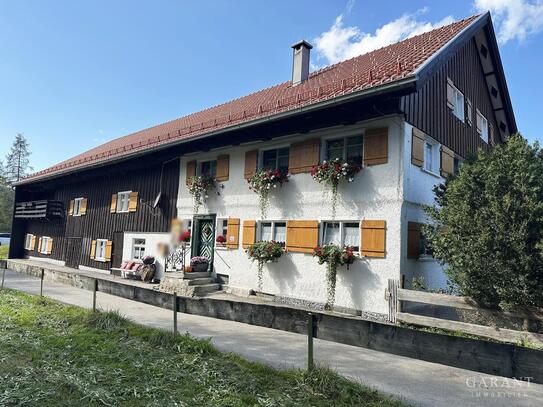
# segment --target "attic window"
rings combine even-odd
[[[498,90],[493,86],[492,85],[491,92],[492,95],[495,99],[498,95]]]
[[[485,46],[484,44],[481,44],[480,50],[481,54],[484,58],[487,58],[488,54],[488,50]]]

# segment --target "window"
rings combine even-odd
[[[419,258],[431,258],[433,257],[433,253],[430,247],[429,246],[428,241],[426,237],[422,232],[420,235],[420,241]]]
[[[263,241],[275,241],[279,243],[284,247],[286,240],[286,222],[280,221],[261,221],[259,224],[260,227],[259,230],[260,235],[258,240]]]
[[[216,177],[217,171],[217,163],[216,159],[211,161],[205,161],[200,163],[199,168],[199,175],[202,176],[212,177]]]
[[[33,235],[31,234],[26,234],[25,237],[25,243],[24,248],[27,250],[32,250],[33,248],[31,247]]]
[[[217,246],[223,247],[226,246],[226,241],[228,230],[228,219],[218,219],[217,221],[216,234],[216,240]],[[221,242],[218,240],[220,236],[224,237],[224,242]]]
[[[461,160],[457,157],[454,158],[453,166],[454,174],[457,175],[459,173],[460,169],[460,168],[462,164]]]
[[[104,261],[105,261],[107,239],[97,239],[96,242],[95,260]]]
[[[142,260],[145,255],[145,239],[135,238],[137,239],[133,239],[133,254],[132,256],[134,260]]]
[[[477,131],[481,138],[487,143],[488,143],[488,128],[489,128],[487,119],[477,110]]]
[[[333,160],[337,158],[353,162],[360,165],[362,164],[362,136],[354,136],[352,137],[346,137],[335,139],[326,140],[326,160]]]
[[[262,151],[261,169],[268,170],[272,170],[277,169],[283,173],[287,173],[289,166],[289,149],[288,147],[282,148]]]
[[[465,117],[465,108],[464,95],[455,87],[450,79],[448,79],[447,88],[447,100],[448,106],[456,117],[464,123]]]
[[[117,197],[117,205],[116,212],[128,212],[129,210],[129,204],[131,191],[125,191],[123,192],[118,192]]]
[[[426,140],[424,146],[424,170],[431,172],[438,175],[439,169],[439,146],[437,143]]]
[[[39,249],[39,253],[43,254],[47,254],[47,249],[50,238],[45,236],[41,238],[41,241]]]
[[[75,200],[74,198],[73,216],[81,216],[81,207],[83,199],[84,198],[76,198]]]
[[[190,219],[183,221],[183,231],[185,232],[189,232],[189,236],[187,240],[185,240],[186,244],[190,246],[192,237],[192,220]]]
[[[342,246],[353,246],[355,250],[359,250],[360,234],[360,227],[358,222],[323,222],[322,233],[322,238],[321,240],[322,244],[334,244]]]

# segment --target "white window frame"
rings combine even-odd
[[[454,105],[452,111],[455,117],[457,117],[460,121],[465,122],[465,98],[463,93],[452,83],[448,83],[451,87],[453,91]]]
[[[319,241],[321,245],[325,245],[325,231],[327,223],[339,223],[339,231],[340,241],[339,245],[342,247],[345,246],[345,224],[357,224],[357,237],[358,245],[353,245],[356,251],[360,251],[360,220],[322,220],[320,223],[320,230]]]
[[[84,198],[80,197],[81,198],[75,198],[74,201],[73,212],[73,216],[81,216],[81,204]]]
[[[130,195],[133,191],[122,191],[117,193],[117,199],[116,212],[119,213],[125,213],[129,212]],[[124,204],[125,201],[126,203],[126,208],[123,208]],[[125,200],[121,197],[126,197],[126,200]]]
[[[47,254],[47,247],[49,239],[52,239],[48,236],[42,236],[41,239],[41,243],[39,249],[39,253],[42,254]]]
[[[347,146],[347,139],[355,137],[360,137],[362,140],[360,154],[363,162],[364,140],[365,130],[358,130],[351,133],[344,134],[340,135],[333,135],[327,136],[322,138],[321,145],[321,161],[329,161],[327,144],[331,141],[342,139],[344,143],[343,148],[343,153],[342,157],[346,160],[348,155]]]
[[[486,142],[487,144],[489,141],[489,125],[488,120],[477,108],[476,115],[476,125],[477,131],[482,140]],[[479,127],[478,123],[479,121],[479,117],[481,120],[481,127],[479,132]]]
[[[146,253],[146,239],[144,238],[133,238],[132,243],[132,259],[135,260],[142,260]],[[141,242],[136,242],[138,241],[143,241]]]
[[[100,261],[105,261],[106,249],[107,244],[108,240],[106,239],[97,239],[96,241],[95,254],[95,260]]]
[[[228,230],[228,218],[217,218],[216,222],[215,233],[215,244],[218,249],[226,248],[227,241],[226,240],[224,244],[220,245],[216,240],[219,235],[221,235],[227,238]]]
[[[283,223],[285,228],[285,240],[277,243],[281,243],[284,247],[286,244],[287,231],[286,227],[287,221],[285,220],[259,220],[257,226],[257,239],[258,241],[262,241],[262,224],[265,223],[270,223],[271,225],[271,239],[265,241],[276,241],[277,225],[275,224],[282,223]]]
[[[31,247],[30,247],[33,236],[32,234],[28,234],[28,232],[25,236],[25,247],[24,245],[25,250],[31,250]]]
[[[258,165],[258,169],[261,170],[264,168],[264,153],[268,151],[284,149],[288,149],[289,151],[289,160],[290,158],[290,145],[286,144],[288,145],[282,145],[274,147],[267,148],[259,150]],[[278,169],[279,158],[277,154],[276,158],[275,167],[272,169]],[[287,172],[288,170],[288,163],[287,165]]]
[[[440,165],[440,144],[432,139],[427,138],[424,142],[424,146],[423,163],[422,169],[426,172],[436,175],[439,175]],[[427,149],[429,145],[431,148],[431,153],[432,161],[431,165],[428,164],[427,159]]]

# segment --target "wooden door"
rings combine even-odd
[[[78,237],[67,237],[66,257],[65,266],[73,268],[78,268],[80,262],[82,243],[82,238]]]
[[[120,268],[121,264],[122,264],[124,232],[113,232],[112,252],[112,256],[111,260],[112,264],[111,268]]]

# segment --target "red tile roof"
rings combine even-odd
[[[309,79],[297,86],[292,87],[289,81],[187,116],[125,136],[113,140],[53,166],[30,175],[22,180],[23,183],[82,168],[121,158],[126,155],[188,139],[232,126],[306,106],[413,76],[415,71],[419,67],[479,16],[473,16],[385,47],[324,68],[310,74]]]

